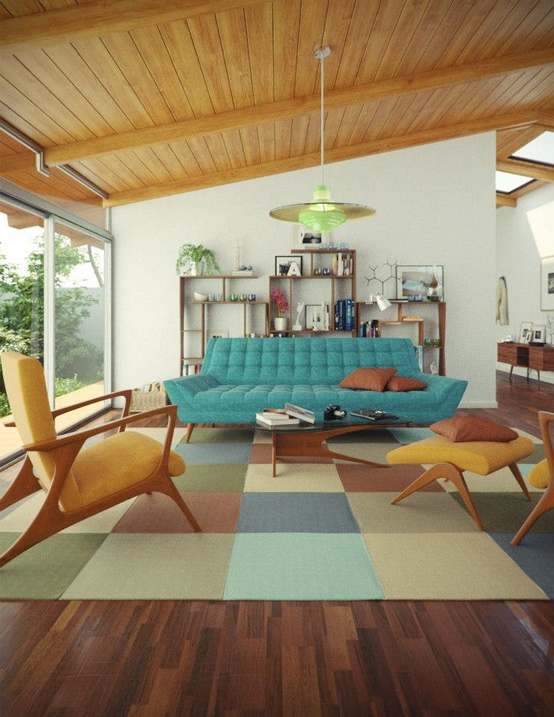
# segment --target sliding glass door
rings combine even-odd
[[[21,204],[0,198],[0,351],[13,350],[36,358],[43,364],[52,407],[58,408],[100,396],[111,390],[110,371],[110,242],[86,228]],[[3,425],[11,419],[11,412],[0,370],[0,463],[22,446],[17,429]],[[101,402],[64,414],[56,420],[57,429],[62,430],[105,408]]]

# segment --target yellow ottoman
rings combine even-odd
[[[442,435],[437,436],[397,448],[388,453],[387,459],[390,464],[433,464],[430,468],[392,500],[390,504],[394,504],[440,477],[452,481],[457,488],[466,506],[480,530],[484,530],[462,473],[467,470],[485,476],[505,467],[509,467],[528,500],[532,499],[516,462],[533,453],[534,445],[530,439],[521,436],[508,442],[484,441],[474,441],[456,442]]]

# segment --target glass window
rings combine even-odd
[[[43,360],[44,350],[44,219],[29,212],[0,202],[0,350],[13,350]],[[11,453],[22,447],[17,429],[1,426],[0,431],[0,456]],[[0,369],[0,418],[5,420],[11,413]]]
[[[104,395],[105,294],[104,242],[56,221],[55,228],[55,276],[54,281],[55,313],[55,350],[56,408]],[[80,410],[87,414],[102,409],[101,403]],[[80,416],[72,415],[72,421]]]

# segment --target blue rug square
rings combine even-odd
[[[251,443],[193,444],[179,443],[174,450],[181,455],[186,462],[191,464],[222,463],[237,464],[235,463],[247,464],[249,461],[252,445]]]
[[[553,538],[552,533],[539,533],[529,532],[516,547],[510,544],[514,534],[491,534],[490,536],[523,571],[547,594],[549,598],[554,599],[554,563],[552,559]]]
[[[235,536],[224,592],[223,600],[349,600],[384,599],[384,594],[360,534],[311,534],[287,533],[265,534],[241,534]]]
[[[339,493],[244,493],[236,533],[359,533],[359,529],[345,494]]]

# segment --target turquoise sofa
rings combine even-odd
[[[418,424],[427,424],[452,416],[457,408],[467,385],[466,381],[449,377],[421,374],[412,341],[401,338],[329,338],[220,338],[209,340],[200,373],[163,381],[170,401],[178,406],[178,418],[191,428],[198,423],[247,423],[255,421],[255,413],[267,408],[279,408],[288,402],[314,411],[318,420],[323,420],[323,408],[332,403],[348,411],[364,408],[378,409],[396,414]],[[407,392],[379,392],[338,388],[342,379],[358,367],[396,367],[397,375],[421,379],[427,383],[427,389]]]

